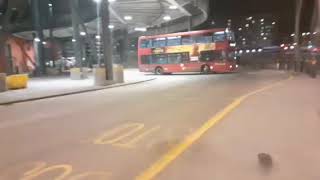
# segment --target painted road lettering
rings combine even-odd
[[[125,124],[119,127],[117,127],[106,132],[101,135],[96,139],[94,140],[94,144],[100,145],[104,145],[108,144],[110,145],[128,148],[132,148],[136,146],[141,140],[160,129],[160,127],[158,126],[150,128],[146,128],[144,124],[140,123],[128,123],[130,124]]]
[[[90,179],[101,180],[105,180],[110,179],[111,175],[111,173],[109,172],[95,171],[84,172],[86,173],[74,174],[72,175],[73,170],[72,166],[67,164],[54,165],[50,166],[46,164],[48,163],[42,162],[37,162],[39,163],[35,163],[35,167],[32,169],[24,173],[22,178],[19,180],[30,180],[43,179],[44,177],[49,178],[53,180],[86,180]],[[57,173],[54,176],[53,173]]]

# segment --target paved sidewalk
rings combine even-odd
[[[157,179],[174,180],[180,179],[189,180],[193,180],[197,179],[206,180],[218,179],[223,180],[233,180],[237,179],[250,180],[320,180],[320,143],[319,139],[320,135],[320,79],[312,79],[305,75],[299,75],[293,79],[273,88],[250,97],[233,112],[211,129],[198,141],[167,168]],[[273,167],[269,169],[259,165],[257,155],[260,153],[267,153],[271,155],[273,159]]]
[[[136,69],[126,69],[124,73],[125,83],[118,84],[114,84],[109,86],[94,86],[94,81],[91,75],[88,79],[82,80],[72,80],[68,77],[54,77],[34,78],[30,79],[27,89],[15,90],[8,91],[6,92],[0,93],[0,105],[10,104],[15,103],[33,100],[35,100],[54,97],[80,93],[98,90],[111,88],[128,85],[139,83],[155,79],[155,77],[150,75],[146,76],[145,74],[141,73]]]

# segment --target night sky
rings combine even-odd
[[[295,0],[211,0],[211,16],[216,23],[217,21],[217,25],[223,26],[225,23],[225,19],[230,18],[237,16],[252,16],[260,14],[271,14],[276,17],[278,17],[278,22],[280,34],[290,34],[294,32],[295,5]],[[312,13],[314,0],[304,0],[303,11],[301,20],[301,31],[303,32],[310,31]]]

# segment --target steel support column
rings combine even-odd
[[[102,35],[101,39],[102,39],[103,46],[104,62],[106,70],[106,80],[113,80],[113,70],[112,51],[112,43],[111,32],[109,28],[110,17],[109,12],[109,4],[108,0],[102,0],[101,5],[100,11],[101,17]]]

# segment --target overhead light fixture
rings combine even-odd
[[[134,28],[135,31],[139,31],[143,32],[147,31],[147,28],[143,27],[138,27]]]
[[[133,19],[132,16],[130,16],[126,15],[125,17],[124,15],[124,19],[128,21]]]
[[[36,42],[40,42],[41,41],[40,38],[36,37],[37,38],[34,38],[35,43]]]
[[[114,29],[115,26],[113,25],[109,25],[108,28],[110,29]]]
[[[169,8],[169,9],[173,10],[178,9],[178,7],[174,5],[170,5]]]
[[[51,7],[54,5],[51,3],[49,3],[48,6]]]
[[[81,37],[82,36],[85,36],[86,34],[86,33],[82,31],[83,32],[80,32]]]
[[[167,15],[163,17],[163,20],[168,21],[170,21],[172,19],[171,16]]]

